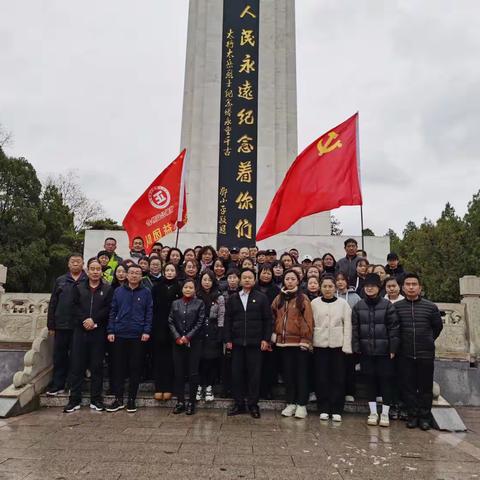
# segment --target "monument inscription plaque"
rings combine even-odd
[[[252,245],[255,241],[257,200],[256,190],[257,180],[257,146],[258,92],[258,75],[259,65],[258,56],[260,0],[223,0],[222,65],[220,118],[219,167],[218,212],[217,245],[236,246]]]

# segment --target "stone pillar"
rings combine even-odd
[[[462,297],[461,303],[466,306],[466,311],[468,332],[468,336],[470,344],[470,352],[474,360],[480,360],[480,277],[468,275],[460,278],[460,293]]]
[[[187,190],[188,222],[179,235],[180,247],[216,242],[220,119],[220,104],[223,0],[190,0],[181,141],[180,149],[187,148]],[[296,53],[295,32],[295,0],[262,0],[260,10],[259,78],[258,97],[258,137],[257,228],[262,223],[275,193],[298,152],[297,141]],[[311,236],[312,241],[317,235],[330,235],[330,220],[329,211],[303,219],[286,234]],[[296,245],[296,237],[285,239],[285,245]]]
[[[0,265],[0,297],[2,293],[5,293],[4,285],[6,284],[7,272],[8,268],[1,264]]]

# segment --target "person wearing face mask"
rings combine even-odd
[[[272,309],[274,320],[274,326],[272,340],[281,353],[286,392],[287,404],[281,414],[286,417],[306,418],[307,414],[306,407],[309,395],[308,380],[308,369],[309,351],[312,347],[313,325],[312,309],[308,297],[300,291],[300,276],[293,270],[286,269],[283,278],[283,288],[272,304]]]
[[[223,331],[225,311],[225,300],[218,288],[214,273],[208,269],[202,272],[197,290],[197,297],[203,301],[205,306],[205,324],[203,338],[203,343],[200,367],[200,374],[201,382],[198,386],[195,400],[200,401],[203,397],[207,403],[214,400],[214,393],[213,388],[218,377],[218,375],[223,346]]]
[[[183,297],[173,302],[168,320],[170,329],[174,339],[173,354],[175,377],[175,393],[177,401],[172,414],[179,414],[184,412],[188,415],[193,415],[196,410],[196,394],[199,382],[199,367],[202,350],[202,332],[205,322],[205,307],[203,301],[195,297],[195,284],[193,280],[187,279],[183,284],[182,291]],[[185,378],[188,378],[189,390],[189,401],[185,404]]]
[[[400,330],[398,314],[395,308],[390,302],[379,295],[382,284],[379,275],[372,273],[366,276],[364,285],[365,297],[354,306],[352,313],[352,341],[353,351],[360,355],[361,373],[365,376],[370,414],[367,421],[368,425],[379,425],[383,427],[389,427],[389,410],[393,400],[392,395],[392,386],[394,375],[394,364],[393,360],[398,351],[400,344]],[[383,400],[381,415],[379,420],[376,400],[378,387]]]
[[[328,420],[330,415],[334,422],[341,422],[345,398],[345,357],[353,352],[351,342],[352,336],[351,309],[345,300],[335,296],[336,288],[334,276],[326,275],[320,280],[321,297],[312,300],[312,307],[314,322],[314,330],[313,339],[316,393],[317,404],[320,415],[320,420]]]
[[[164,267],[162,276],[152,289],[153,307],[152,332],[153,368],[153,375],[155,387],[154,399],[158,401],[170,400],[172,396],[174,371],[172,354],[173,342],[168,322],[168,318],[172,303],[182,297],[182,290],[177,277],[177,267],[172,263],[167,263]]]
[[[105,339],[106,329],[113,292],[112,288],[106,281],[102,280],[102,266],[96,258],[92,258],[87,263],[87,272],[88,280],[82,281],[75,285],[73,292],[73,315],[75,323],[72,346],[71,392],[68,404],[64,409],[64,413],[70,413],[80,409],[81,401],[81,390],[84,379],[85,369],[89,369],[91,374],[90,381],[90,408],[99,411],[103,411],[104,407],[102,395],[103,383],[103,362],[105,347]]]

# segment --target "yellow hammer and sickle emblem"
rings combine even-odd
[[[342,144],[340,140],[338,140],[334,143],[332,145],[332,143],[338,136],[339,135],[335,132],[333,131],[328,133],[328,139],[323,143],[321,138],[317,145],[318,153],[319,151],[319,156],[321,156],[326,153],[328,153],[336,149],[337,148],[341,148]]]

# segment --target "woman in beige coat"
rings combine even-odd
[[[345,398],[345,354],[352,354],[352,335],[351,308],[345,300],[335,296],[336,287],[334,277],[326,276],[321,279],[321,297],[313,300],[311,304],[313,313],[314,323],[313,345],[314,351],[315,382],[317,402],[321,420],[328,420],[331,414],[333,421],[341,422],[341,415],[343,411]]]

